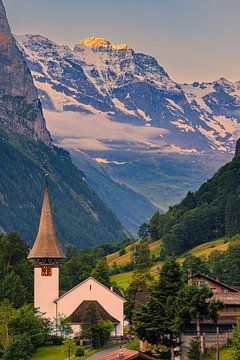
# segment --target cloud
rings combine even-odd
[[[47,122],[47,127],[54,136],[60,139],[61,146],[68,148],[77,148],[85,150],[106,150],[111,149],[111,142],[122,141],[130,143],[138,143],[146,145],[144,146],[161,147],[165,145],[162,139],[163,135],[167,133],[167,130],[159,128],[131,125],[110,120],[102,115],[83,115],[79,113],[71,112],[57,112],[43,111]]]

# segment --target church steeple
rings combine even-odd
[[[45,259],[60,259],[65,257],[63,252],[57,239],[52,211],[51,207],[51,203],[49,195],[49,191],[47,181],[47,172],[46,175],[46,183],[42,208],[40,222],[37,237],[28,257],[28,259],[40,259],[38,260]]]

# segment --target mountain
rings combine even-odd
[[[154,212],[158,210],[158,207],[154,206],[147,197],[143,195],[139,192],[135,191],[128,187],[122,182],[114,180],[108,173],[107,169],[102,166],[102,161],[97,158],[98,162],[94,160],[87,154],[79,150],[72,150],[70,153],[74,164],[83,171],[88,183],[105,203],[117,216],[125,228],[129,230],[132,234],[136,234],[142,222],[149,221]],[[121,166],[118,162],[113,162],[113,166]]]
[[[79,167],[83,166],[89,181],[96,191],[119,217],[123,224],[131,231],[143,222],[149,220],[150,202],[152,207],[167,211],[169,206],[178,202],[186,195],[188,190],[194,191],[222,165],[231,158],[239,122],[237,110],[230,114],[231,106],[228,113],[213,111],[204,103],[206,93],[202,88],[207,85],[196,83],[187,86],[175,83],[153,57],[136,52],[125,44],[111,44],[108,40],[94,37],[83,40],[72,49],[67,46],[62,46],[40,35],[17,36],[18,42],[29,65],[42,102],[46,121],[56,143],[74,153],[75,164]],[[122,201],[120,209],[118,199],[122,198],[124,189],[126,198],[129,189],[135,193],[135,198],[143,196],[145,203],[137,218],[129,201]],[[215,101],[213,94],[222,98],[228,87],[219,88],[216,81],[216,86],[208,86],[208,100],[213,109]],[[97,182],[100,168],[104,172],[105,180],[100,187]],[[110,183],[121,184],[121,189],[117,186],[113,197],[108,187]],[[92,158],[93,162],[83,161],[83,153]],[[231,93],[231,97],[237,103],[237,94]]]
[[[72,50],[67,46],[61,46],[45,37],[37,35],[17,36],[19,44],[24,52],[45,109],[60,112],[69,112],[68,117],[73,116],[71,112],[77,113],[87,121],[94,115],[113,122],[117,127],[121,123],[132,125],[136,134],[129,135],[128,142],[141,143],[146,148],[159,149],[166,152],[187,152],[196,153],[220,151],[225,152],[233,151],[239,127],[240,117],[240,82],[232,83],[222,78],[212,83],[176,84],[153,57],[135,51],[125,44],[112,44],[106,39],[92,37],[81,41]],[[111,133],[106,135],[106,139],[101,137],[100,142],[105,143],[107,139],[111,140]]]
[[[189,192],[185,198],[177,205],[171,208],[165,215],[155,214],[150,221],[149,226],[149,230],[152,240],[161,239],[163,240],[162,258],[163,257],[172,253],[181,254],[198,245],[224,236],[231,237],[240,233],[240,160],[239,151],[239,142],[238,140],[236,154],[232,160],[216,172],[213,177],[201,186],[195,193]]]
[[[42,112],[41,104],[39,100],[37,91],[33,84],[33,80],[25,60],[22,56],[15,39],[12,35],[7,19],[5,9],[1,0],[0,3],[0,124],[6,129],[26,136],[31,139],[42,141],[51,147],[51,140],[50,135],[46,127]]]
[[[47,160],[49,171],[49,185],[53,208],[59,240],[64,245],[71,243],[79,247],[90,246],[105,242],[117,242],[125,235],[125,231],[117,218],[106,206],[89,186],[83,173],[73,165],[68,152],[53,145],[50,135],[47,129],[43,115],[40,101],[26,62],[11,33],[2,0],[0,0],[0,75],[1,82],[0,87],[0,149],[1,157],[0,164],[1,168],[0,187],[0,228],[4,231],[16,230],[30,246],[35,238],[37,231],[43,194],[44,182],[44,174]]]

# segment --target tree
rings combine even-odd
[[[32,305],[26,305],[21,308],[17,310],[12,318],[9,323],[10,335],[14,336],[26,334],[30,340],[34,348],[36,348],[43,344],[46,339],[48,335],[48,321],[40,316],[39,315]]]
[[[111,321],[99,320],[93,330],[93,348],[101,348],[107,344],[110,338],[111,332],[113,331],[114,327]]]
[[[159,281],[153,285],[150,291],[149,297],[145,304],[141,305],[141,311],[136,311],[134,318],[134,325],[136,332],[140,339],[144,339],[153,345],[164,345],[170,350],[171,356],[171,360],[175,358],[176,353],[175,349],[179,344],[179,338],[180,332],[176,326],[176,320],[177,314],[176,301],[178,293],[183,286],[181,270],[179,265],[177,262],[175,257],[169,257],[160,271]]]
[[[232,351],[232,359],[235,360],[239,360],[240,358],[240,317],[238,317],[237,323],[235,327],[234,326],[233,335],[232,344],[233,342]]]
[[[147,223],[143,223],[139,228],[138,233],[138,237],[142,240],[144,240],[147,236],[148,238],[149,232],[149,225]]]
[[[3,360],[27,360],[31,359],[33,351],[33,346],[27,334],[22,334],[24,335],[19,335],[11,337],[7,343],[6,346],[3,357]]]
[[[69,360],[70,360],[72,355],[74,354],[75,344],[73,339],[70,339],[68,338],[64,340],[63,344],[64,348],[64,352],[67,356]]]
[[[23,285],[21,280],[19,276],[17,275],[12,271],[13,272],[8,273],[4,279],[1,284],[0,295],[0,302],[4,299],[8,299],[13,306],[13,307],[18,308],[22,306],[26,303],[27,296],[27,292],[25,287]]]
[[[80,346],[78,346],[75,351],[75,356],[76,358],[83,357],[85,355],[85,351],[84,347]]]
[[[82,330],[82,334],[83,338],[87,338],[90,339],[91,345],[94,348],[99,348],[105,345],[108,341],[110,337],[111,333],[113,329],[113,325],[110,321],[106,321],[101,318],[97,312],[96,306],[94,302],[90,303],[85,313],[82,324],[81,323]]]
[[[125,306],[125,316],[129,323],[131,331],[132,330],[133,318],[134,310],[136,310],[137,302],[137,295],[141,293],[145,290],[147,289],[147,284],[149,281],[145,274],[134,273],[132,278],[126,291],[125,296],[126,301]]]
[[[19,307],[28,301],[31,302],[33,298],[33,271],[32,264],[27,260],[28,252],[28,248],[16,233],[12,232],[0,236],[0,246],[1,250],[0,255],[0,302],[5,298],[9,298],[10,301],[14,306]]]
[[[57,327],[56,331],[58,334],[58,332],[60,333],[62,338],[66,338],[67,337],[73,333],[73,328],[72,330],[71,322],[66,316],[60,315],[59,315],[57,319]]]
[[[97,263],[91,274],[92,277],[104,285],[108,287],[112,286],[111,285],[110,275],[110,271],[109,267],[107,263],[104,259],[100,259]]]
[[[182,264],[182,270],[184,278],[185,279],[187,279],[188,275],[188,271],[191,270],[193,275],[199,273],[206,274],[204,275],[209,275],[210,271],[209,272],[208,265],[206,259],[194,256],[190,254],[188,254],[185,258]]]
[[[200,326],[203,319],[212,319],[217,325],[218,312],[222,305],[219,301],[215,301],[211,300],[213,295],[212,291],[206,286],[199,287],[194,284],[184,286],[179,292],[176,301],[177,316],[176,319],[176,327],[179,331],[183,330],[185,326],[189,325],[194,318],[196,321],[196,328],[198,347],[198,359],[202,358],[201,357],[201,330]]]
[[[152,241],[156,241],[160,238],[158,229],[161,218],[161,215],[159,211],[157,211],[152,217],[150,220],[149,224],[148,229],[150,236],[150,237]]]
[[[240,232],[240,210],[239,199],[238,195],[234,192],[235,193],[231,193],[227,194],[225,212],[225,227],[226,235],[228,236],[232,236]]]
[[[96,307],[95,303],[91,302],[86,310],[83,320],[83,321],[81,325],[82,329],[82,334],[83,338],[87,338],[90,339],[91,345],[92,346],[93,346],[93,342],[94,330],[96,329],[97,325],[97,324],[100,319],[99,315],[97,313]]]
[[[190,360],[198,360],[198,343],[197,339],[192,339],[190,345],[189,350],[187,354],[187,355],[189,359]]]
[[[0,352],[3,352],[9,341],[11,333],[10,332],[10,327],[9,325],[12,320],[16,315],[16,311],[11,305],[8,300],[4,300],[0,305]]]
[[[135,246],[135,250],[133,254],[134,268],[134,272],[137,273],[145,273],[149,272],[150,269],[152,264],[151,257],[151,253],[147,242],[146,241],[142,241]]]

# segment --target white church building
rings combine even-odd
[[[94,303],[99,317],[105,320],[110,320],[114,326],[113,336],[123,336],[124,318],[124,299],[121,293],[117,293],[90,277],[62,295],[59,289],[59,275],[60,269],[59,260],[64,258],[65,256],[57,239],[50,201],[48,186],[45,189],[40,221],[37,237],[33,246],[29,254],[28,259],[34,260],[34,305],[47,318],[53,321],[61,317],[66,317],[71,321],[74,332],[78,334],[81,330],[81,324],[84,318],[85,313],[91,303]]]

